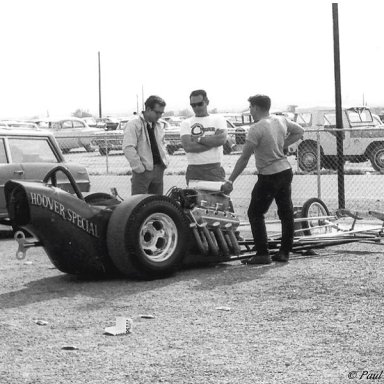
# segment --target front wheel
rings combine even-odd
[[[370,155],[370,159],[372,167],[377,171],[382,172],[384,171],[384,145],[380,145],[380,146],[375,147]]]
[[[308,236],[313,235],[317,235],[330,232],[330,228],[327,224],[328,219],[325,217],[331,215],[325,203],[321,199],[315,198],[311,198],[304,203],[301,212],[301,217],[309,220],[302,222],[302,228],[309,230],[304,231],[304,235]]]
[[[166,196],[148,195],[135,195],[118,205],[115,209],[108,224],[107,237],[107,245],[110,256],[117,269],[125,275],[148,279],[159,278],[170,275],[179,268],[189,247],[190,235],[189,224],[185,215],[176,203]]]

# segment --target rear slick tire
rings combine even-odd
[[[168,276],[175,272],[181,265],[190,243],[190,232],[188,220],[177,204],[171,199],[165,196],[153,195],[135,195],[124,201],[115,208],[108,224],[107,235],[107,246],[110,258],[118,270],[126,276],[144,279],[154,279]]]

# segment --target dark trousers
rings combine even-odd
[[[218,181],[225,181],[225,171],[223,167],[222,167],[220,163],[208,163],[210,164],[192,165],[192,164],[187,166],[186,175],[186,181],[188,185],[190,180]]]
[[[293,242],[294,228],[294,219],[293,206],[291,198],[291,184],[293,176],[292,170],[290,169],[271,175],[258,175],[258,180],[253,190],[250,205],[248,210],[248,214],[255,245],[255,250],[260,254],[264,254],[268,253],[268,245],[267,234],[264,216],[275,198],[278,209],[278,215],[281,221],[282,229],[282,237],[280,251],[287,253],[291,251]]]
[[[131,185],[131,195],[142,194],[154,194],[163,195],[163,178],[165,167],[164,165],[158,165],[156,164],[151,172],[147,170],[141,173],[132,172]]]

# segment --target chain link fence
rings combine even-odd
[[[342,129],[344,137],[344,161],[342,165],[345,195],[345,205],[348,209],[361,211],[374,210],[384,211],[384,129],[370,128],[364,129]],[[339,162],[336,149],[337,128],[326,130],[306,130],[304,137],[296,146],[291,148],[288,158],[295,174],[292,186],[292,198],[295,206],[302,206],[305,201],[315,196],[323,200],[331,212],[337,209],[340,189],[338,171]],[[86,167],[90,175],[92,192],[109,192],[112,187],[116,188],[121,197],[125,198],[130,195],[131,168],[121,149],[122,133],[106,132],[106,135],[99,135],[97,141],[93,139],[93,151],[88,152],[83,148],[73,149],[63,157],[69,162],[80,163]],[[257,180],[255,161],[253,157],[241,176],[236,181],[231,195],[236,212],[245,218],[250,198],[251,192]],[[185,176],[187,161],[183,149],[175,145],[175,141],[167,140],[167,148],[172,147],[169,151],[170,164],[164,173],[165,192],[173,186],[186,187]],[[232,137],[232,152],[223,155],[223,167],[229,177],[241,152],[245,137],[243,133]],[[276,207],[272,206],[268,216],[276,218]]]

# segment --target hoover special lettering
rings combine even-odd
[[[99,236],[97,225],[93,223],[87,219],[82,217],[74,211],[65,207],[63,204],[57,201],[50,197],[38,193],[34,193],[30,192],[30,198],[31,204],[37,206],[45,208],[55,213],[60,216],[64,220],[68,221],[77,227],[83,230],[92,236],[98,238]]]

